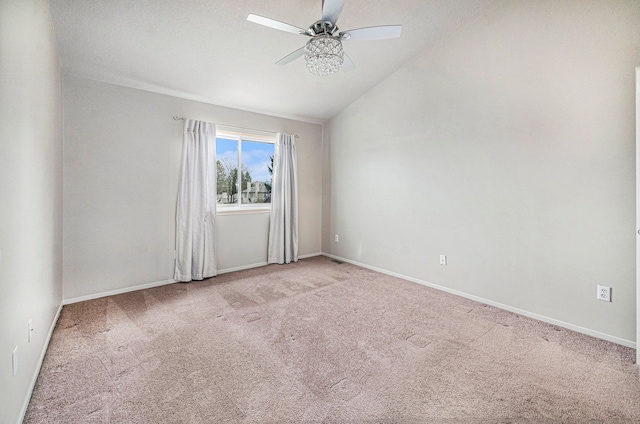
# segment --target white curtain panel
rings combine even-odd
[[[274,151],[272,190],[268,253],[268,263],[275,263],[282,264],[298,261],[298,199],[297,176],[297,158],[294,137],[288,134],[277,133]]]
[[[186,119],[184,127],[181,176],[178,191],[176,218],[176,256],[174,276],[175,280],[185,282],[193,280],[200,280],[217,275],[217,268],[215,246],[216,191],[215,142],[215,124],[196,120]]]

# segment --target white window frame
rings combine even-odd
[[[269,213],[271,209],[271,203],[251,204],[242,204],[242,177],[242,141],[256,142],[275,145],[276,139],[276,134],[274,133],[252,130],[238,129],[231,127],[216,126],[216,138],[222,138],[237,141],[238,156],[238,178],[236,190],[238,202],[233,204],[216,204],[216,212],[218,215],[235,214],[260,213]]]

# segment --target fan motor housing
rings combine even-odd
[[[310,35],[314,36],[321,35],[334,35],[338,31],[338,27],[329,21],[325,21],[319,20],[310,26],[308,30]]]

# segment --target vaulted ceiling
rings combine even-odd
[[[55,31],[64,73],[90,79],[231,107],[316,122],[325,122],[442,37],[449,37],[493,0],[344,0],[344,7],[337,24],[341,30],[381,25],[402,24],[401,38],[375,41],[346,41],[343,46],[355,65],[355,70],[322,77],[311,75],[306,71],[303,57],[285,66],[275,65],[276,61],[305,44],[307,37],[275,30],[246,21],[247,15],[253,13],[304,28],[321,18],[321,0],[50,0]]]

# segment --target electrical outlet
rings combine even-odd
[[[597,299],[600,300],[604,301],[611,302],[611,288],[607,286],[599,285],[597,287]]]
[[[447,256],[445,255],[440,255],[440,262],[439,260],[440,265],[442,265],[446,266],[447,264]]]
[[[339,235],[336,234],[334,238],[335,242],[338,243],[339,241]]]
[[[32,343],[31,342],[33,331],[32,319],[29,319],[28,324],[28,343]]]

